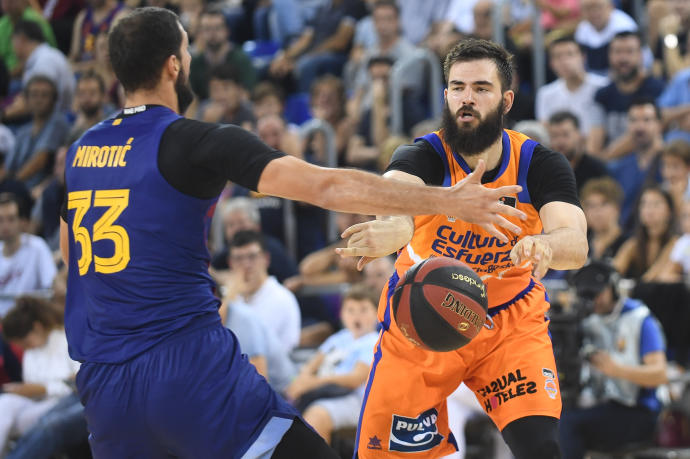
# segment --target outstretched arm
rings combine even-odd
[[[499,198],[504,195],[515,194],[522,189],[517,185],[491,189],[483,187],[479,181],[486,167],[482,160],[473,173],[451,188],[434,187],[394,180],[388,180],[370,173],[348,169],[332,169],[315,166],[293,157],[286,156],[272,161],[263,170],[258,185],[258,192],[310,203],[321,207],[343,212],[376,215],[410,215],[441,214],[452,215],[460,219],[482,225],[493,235],[503,240],[507,239],[494,225],[502,226],[514,232],[519,232],[519,228],[501,215],[526,218],[523,212],[500,203]]]

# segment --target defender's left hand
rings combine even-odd
[[[546,274],[551,262],[553,253],[551,247],[546,241],[534,236],[526,236],[518,242],[512,250],[510,256],[514,265],[518,266],[527,261],[531,262],[533,267],[532,270],[534,276],[538,281]]]

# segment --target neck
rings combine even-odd
[[[206,51],[206,58],[212,65],[216,65],[221,63],[224,61],[227,54],[231,48],[229,41],[222,44],[215,52],[207,48]]]
[[[41,131],[47,122],[50,117],[52,113],[53,112],[43,115],[35,115],[32,122],[32,131],[34,134]]]
[[[125,107],[129,108],[144,105],[161,105],[169,108],[179,114],[179,109],[177,101],[177,96],[171,86],[170,89],[164,88],[159,85],[155,88],[151,90],[139,90],[126,94],[125,101]]]
[[[380,37],[379,44],[380,49],[383,51],[387,51],[394,46],[398,39],[398,36],[394,35],[390,36],[384,37]]]
[[[460,154],[472,170],[475,169],[480,159],[484,159],[486,166],[486,171],[492,170],[498,166],[501,160],[503,147],[502,144],[503,133],[502,131],[495,142],[484,151],[477,155],[468,156],[464,154]]]
[[[579,73],[563,79],[568,90],[572,92],[572,91],[576,90],[583,84],[585,77],[585,73]]]
[[[3,250],[3,255],[8,256],[12,256],[18,250],[20,246],[21,234],[19,234],[11,239],[5,240]]]
[[[607,240],[614,239],[619,235],[621,231],[620,227],[615,222],[598,232],[598,234],[594,237],[601,239]]]
[[[268,274],[262,274],[259,280],[253,285],[249,288],[246,294],[247,298],[248,298],[254,295],[264,284],[268,278]]]
[[[640,71],[637,76],[629,81],[624,81],[620,80],[620,79],[616,81],[616,85],[621,92],[626,93],[633,93],[639,88],[643,81],[645,77],[644,71]]]

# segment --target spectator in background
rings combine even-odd
[[[536,3],[541,11],[541,22],[542,26],[546,31],[562,33],[574,33],[580,19],[580,4],[579,0],[537,0]]]
[[[266,115],[259,119],[258,118],[256,132],[260,139],[273,148],[293,156],[303,159],[302,142],[298,134],[294,132],[289,131],[283,118],[277,115]]]
[[[669,127],[669,132],[664,136],[667,142],[677,139],[683,139],[690,144],[690,67],[677,73],[657,100],[658,105],[661,109],[665,126]]]
[[[641,36],[633,32],[621,32],[612,39],[609,49],[609,61],[611,68],[611,77],[613,81],[608,85],[598,90],[595,95],[595,103],[589,115],[592,120],[592,126],[587,141],[588,151],[603,159],[613,158],[632,151],[634,145],[630,143],[630,137],[622,137],[626,130],[628,109],[633,99],[646,98],[656,99],[664,89],[664,83],[660,80],[647,75],[643,67],[642,45]]]
[[[11,382],[20,382],[22,379],[22,366],[19,358],[10,345],[4,338],[0,332],[0,387],[6,383]]]
[[[609,46],[615,36],[621,32],[636,32],[638,27],[634,20],[624,12],[615,8],[612,0],[582,0],[580,5],[583,19],[578,25],[575,32],[575,39],[585,50],[587,69],[604,75],[611,65]]]
[[[680,140],[676,140],[669,144],[665,145],[662,154],[662,175],[664,188],[670,193],[673,198],[677,213],[680,212],[682,203],[686,200],[690,198],[690,143]]]
[[[70,144],[77,140],[83,133],[106,117],[106,111],[107,97],[105,83],[102,77],[94,71],[87,71],[81,75],[77,83],[75,97],[77,112],[77,117],[69,133],[67,139]]]
[[[415,45],[419,45],[427,36],[429,32],[433,29],[434,25],[443,22],[447,15],[450,0],[437,0],[433,2],[427,2],[415,0],[398,0],[398,4],[400,8],[400,22],[402,27],[402,31],[407,40]]]
[[[660,324],[645,305],[638,300],[620,298],[616,284],[618,275],[608,263],[594,262],[578,271],[574,279],[577,295],[592,302],[593,313],[583,321],[583,353],[586,357],[582,378],[585,382],[581,407],[565,409],[560,420],[560,442],[564,459],[584,459],[587,450],[612,451],[629,444],[652,439],[658,416],[663,406],[661,395],[662,385],[667,382],[666,370],[665,339]]]
[[[52,179],[45,186],[35,204],[32,212],[31,225],[32,233],[40,235],[47,243],[51,251],[56,252],[59,250],[59,238],[60,216],[61,209],[65,193],[64,181],[65,163],[65,158],[69,145],[61,145],[56,153]]]
[[[200,119],[206,122],[229,124],[234,124],[249,130],[253,130],[256,120],[252,111],[246,100],[240,79],[233,65],[226,62],[211,70],[209,80],[209,91],[210,97],[208,101],[200,107]]]
[[[258,208],[254,200],[247,197],[235,197],[221,204],[218,210],[222,220],[224,238],[228,245],[239,231],[248,231],[261,232],[261,216]],[[269,254],[270,262],[268,269],[268,274],[277,278],[279,282],[283,282],[286,278],[297,274],[297,266],[295,261],[288,253],[283,244],[277,239],[264,233],[263,236],[266,249]],[[222,271],[229,269],[228,258],[229,250],[225,248],[213,255],[211,266],[216,270]]]
[[[87,6],[80,12],[75,21],[73,27],[69,59],[76,73],[94,68],[95,61],[96,45],[99,36],[108,34],[113,25],[129,12],[124,3],[118,0],[86,0]]]
[[[410,56],[416,48],[402,36],[399,20],[400,11],[394,0],[377,0],[374,4],[372,14],[376,38],[376,44],[365,49],[352,49],[351,56],[361,54],[361,58],[357,61],[349,60],[345,68],[345,80],[349,90],[353,90],[354,94],[350,102],[354,106],[349,111],[352,116],[358,117],[362,111],[372,106],[372,82],[370,78],[370,60],[375,58],[386,57],[390,59],[393,64],[400,59]],[[423,74],[418,75],[413,70],[406,79],[405,87],[418,86],[422,83]]]
[[[367,262],[362,269],[363,273],[363,283],[377,292],[381,292],[386,284],[387,284],[394,271],[394,260],[389,256],[374,259]],[[358,268],[362,263],[364,262],[358,262]]]
[[[292,124],[288,125],[284,117],[285,107],[285,102],[284,95],[278,87],[268,81],[264,81],[257,84],[252,95],[252,106],[254,115],[257,120],[257,133],[262,137],[261,131],[265,129],[274,139],[278,135],[281,141],[274,147],[286,153],[297,157],[303,159],[303,143],[298,126]],[[262,118],[266,118],[271,121],[264,122],[262,127]]]
[[[629,229],[632,211],[642,188],[647,183],[661,183],[661,152],[663,148],[663,140],[661,134],[661,122],[660,113],[653,100],[641,98],[633,101],[628,110],[628,118],[627,129],[621,141],[630,146],[633,152],[626,155],[609,163],[609,170],[611,174],[622,186],[625,196],[621,212],[621,223]]]
[[[356,167],[374,171],[378,170],[378,160],[383,142],[389,137],[389,124],[391,111],[389,90],[390,92],[389,77],[393,62],[391,58],[384,56],[379,56],[368,59],[368,78],[371,82],[371,106],[365,111],[358,124],[356,134],[349,139],[345,159],[345,166]]]
[[[20,219],[27,221],[33,204],[33,199],[28,189],[24,183],[15,179],[12,175],[7,172],[5,165],[5,161],[8,155],[14,148],[15,141],[11,131],[4,126],[0,124],[0,193],[13,193],[20,203],[19,215]]]
[[[344,85],[341,79],[332,75],[326,75],[315,81],[310,90],[310,106],[313,117],[330,123],[335,135],[335,146],[339,165],[344,164],[347,145],[355,129],[352,119],[348,117],[345,110],[347,101]],[[307,139],[305,157],[311,162],[322,165],[327,164],[328,158],[325,139],[320,133],[316,133],[312,137]]]
[[[579,119],[581,133],[586,136],[589,132],[591,125],[591,111],[596,91],[606,85],[608,81],[605,77],[585,71],[585,56],[579,45],[572,36],[566,36],[552,41],[548,47],[549,64],[558,79],[537,89],[535,106],[536,118],[544,124],[555,113],[565,110],[569,111]]]
[[[641,194],[637,211],[637,222],[634,235],[624,243],[614,257],[613,264],[617,271],[627,278],[647,282],[664,281],[668,280],[665,276],[670,258],[670,253],[677,239],[675,217],[675,208],[672,198],[669,193],[658,187],[653,186],[644,189]]]
[[[278,43],[288,43],[302,31],[304,21],[302,7],[299,0],[268,0],[259,3],[253,13],[253,22],[255,38],[258,40],[271,40]]]
[[[269,73],[275,78],[281,79],[291,75],[297,80],[297,84],[299,92],[307,92],[317,78],[325,74],[341,75],[344,66],[354,33],[354,26],[357,19],[362,16],[362,5],[353,0],[332,0],[321,5],[313,18],[303,30],[302,34],[286,49],[278,53],[270,64]]]
[[[293,294],[279,283],[273,276],[269,276],[268,271],[270,257],[261,234],[254,231],[239,231],[230,242],[229,264],[231,270],[224,282],[224,299],[228,302],[228,306],[231,310],[236,302],[245,304],[250,307],[253,313],[262,320],[272,334],[277,337],[282,347],[289,351],[295,348],[299,344],[301,326],[300,309],[296,299]]]
[[[690,199],[686,198],[681,205],[680,214],[680,223],[682,235],[675,243],[671,251],[670,257],[670,262],[667,266],[667,270],[665,277],[671,279],[681,279],[687,283],[690,281]]]
[[[247,305],[237,302],[223,302],[219,311],[223,324],[235,334],[242,349],[242,353],[247,355],[250,361],[256,368],[258,373],[265,377],[274,390],[280,393],[284,391],[295,376],[297,371],[289,356],[289,351],[256,313]]]
[[[5,193],[0,196],[0,294],[6,297],[18,296],[50,288],[57,271],[49,248],[43,239],[37,236],[22,232],[19,213],[19,202],[15,196]],[[4,315],[14,302],[10,299],[2,299],[0,303],[0,317]]]
[[[319,348],[317,353],[302,368],[299,374],[286,390],[286,395],[295,402],[296,407],[303,412],[304,418],[329,444],[333,430],[356,427],[364,394],[364,387],[373,357],[373,349],[377,339],[377,308],[379,293],[361,284],[352,287],[344,296],[340,316],[344,328],[327,339]]]
[[[44,42],[43,33],[36,22],[21,20],[15,24],[12,37],[13,48],[23,71],[21,78],[24,88],[34,76],[40,75],[50,79],[55,85],[58,91],[57,109],[63,111],[69,111],[71,107],[75,84],[74,75],[65,56],[58,50],[50,46]],[[5,115],[9,117],[20,117],[28,114],[25,98],[18,97],[11,106],[5,110]]]
[[[619,224],[620,212],[623,199],[623,191],[617,181],[610,177],[602,177],[590,180],[581,188],[580,197],[582,206],[587,222],[589,250],[589,258],[593,260],[610,259],[614,257],[627,238]]]
[[[2,0],[0,5],[3,15],[0,19],[0,57],[4,62],[11,76],[16,78],[20,76],[23,69],[19,63],[12,45],[12,35],[14,26],[18,21],[22,19],[38,23],[43,33],[44,40],[52,46],[56,46],[56,41],[49,23],[42,17],[40,13],[32,8],[29,4],[27,0]]]
[[[190,83],[197,97],[201,100],[209,99],[209,86],[212,70],[219,66],[225,66],[233,69],[237,83],[244,91],[252,92],[256,81],[256,75],[250,59],[241,48],[237,47],[229,40],[230,32],[226,19],[221,9],[213,7],[209,7],[202,12],[200,17],[199,40],[203,45],[203,49],[198,49],[192,59],[190,69]]]
[[[655,61],[654,65],[655,75],[671,78],[690,64],[688,57],[690,38],[688,31],[690,27],[690,2],[683,0],[666,0],[667,14],[658,21],[658,37],[649,36],[651,42],[656,44],[654,51]]]
[[[41,9],[43,17],[48,20],[56,39],[58,49],[65,55],[69,55],[74,22],[79,13],[85,6],[85,0],[38,0],[37,2]]]
[[[550,148],[563,154],[568,160],[574,170],[578,193],[589,180],[594,178],[608,175],[606,164],[599,159],[585,152],[584,137],[581,132],[579,120],[573,113],[566,111],[559,111],[550,116],[548,123],[548,130],[550,142]]]
[[[70,394],[72,390],[68,382],[73,380],[80,364],[69,357],[66,337],[61,313],[45,300],[29,297],[17,298],[16,304],[2,320],[2,328],[4,336],[24,350],[23,363],[23,383],[4,383],[0,397],[0,410],[3,414],[0,418],[0,453],[4,452],[8,442],[11,437],[25,434],[48,411],[63,397]]]
[[[25,85],[24,94],[32,120],[18,130],[15,147],[6,160],[6,168],[8,172],[26,184],[28,188],[33,188],[48,176],[53,154],[62,143],[69,129],[68,124],[63,113],[55,109],[58,98],[57,88],[52,80],[41,75],[36,75]]]

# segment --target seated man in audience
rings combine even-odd
[[[584,149],[584,138],[581,132],[579,119],[572,113],[568,111],[563,111],[552,114],[548,121],[548,131],[550,143],[550,147],[555,151],[562,153],[568,160],[575,174],[578,193],[587,181],[593,178],[600,177],[608,175],[606,164],[601,160],[587,153]]]
[[[621,207],[623,199],[623,191],[617,180],[607,176],[590,180],[580,191],[580,199],[587,222],[589,252],[587,257],[591,260],[612,259],[627,239],[627,235],[623,233],[619,220]]]
[[[617,282],[619,277],[611,265],[601,262],[594,262],[577,271],[574,281],[578,297],[591,302],[593,313],[582,322],[584,335],[582,355],[587,361],[583,367],[583,375],[586,382],[580,398],[580,407],[563,411],[560,423],[561,447],[564,459],[583,459],[588,450],[611,451],[632,443],[652,440],[658,416],[665,397],[663,384],[667,382],[664,335],[660,325],[644,304],[637,300],[619,297]]]
[[[1,318],[14,303],[12,297],[37,291],[50,289],[56,273],[56,267],[49,248],[44,240],[40,237],[22,232],[20,223],[19,210],[20,203],[14,195],[4,192],[0,197],[0,293],[5,299],[0,300],[0,316]]]
[[[608,164],[612,176],[621,184],[625,195],[621,211],[621,224],[628,229],[631,225],[631,217],[642,188],[645,184],[661,182],[661,154],[663,147],[662,129],[660,112],[654,103],[653,99],[640,98],[632,101],[627,113],[627,128],[624,136],[629,139],[633,147],[631,152]]]
[[[296,261],[288,253],[281,241],[267,234],[261,230],[261,215],[256,203],[257,200],[246,197],[234,197],[220,204],[218,209],[221,220],[224,239],[229,243],[240,230],[261,232],[270,258],[268,270],[269,275],[276,277],[279,282],[283,282],[287,278],[298,273]],[[215,274],[221,278],[226,274],[229,268],[228,259],[229,249],[225,247],[214,254],[211,263],[212,268],[216,270]]]
[[[19,78],[23,69],[17,58],[12,45],[12,33],[15,24],[22,20],[27,20],[35,22],[39,24],[46,42],[52,46],[56,46],[56,40],[51,27],[47,20],[40,13],[30,5],[28,0],[7,0],[2,3],[3,16],[0,19],[0,57],[4,62],[5,66],[13,78]]]
[[[199,110],[199,119],[208,122],[238,125],[248,130],[253,130],[256,120],[250,106],[245,97],[238,74],[234,67],[226,62],[210,70],[209,91],[210,97],[207,102],[203,103]]]
[[[668,130],[664,141],[669,142],[676,139],[682,139],[690,144],[690,66],[676,74],[659,97],[657,102],[662,112],[664,123]]]
[[[268,328],[271,334],[277,337],[280,344],[284,349],[290,351],[299,345],[301,323],[300,308],[294,295],[277,281],[275,277],[269,276],[268,271],[270,257],[261,234],[254,231],[239,231],[234,236],[230,244],[229,263],[231,270],[224,283],[224,297],[229,304],[229,310],[233,307],[235,303],[245,303],[255,315],[261,319]]]
[[[224,325],[233,331],[239,342],[243,353],[256,368],[258,373],[265,377],[269,383],[277,392],[281,393],[285,390],[296,374],[296,369],[289,355],[289,350],[285,348],[275,335],[258,315],[248,306],[239,302],[224,302],[219,311]]]
[[[662,168],[661,173],[663,181],[662,185],[672,195],[677,213],[680,213],[681,207],[684,201],[690,198],[690,143],[680,139],[668,143],[664,146],[661,156]]]
[[[287,389],[286,394],[303,413],[306,421],[330,444],[332,431],[343,428],[356,428],[364,393],[364,387],[373,355],[374,346],[378,337],[376,312],[379,293],[362,284],[356,284],[344,296],[340,316],[344,328],[330,337],[320,346],[317,354],[305,364],[297,377]]]
[[[83,133],[106,117],[108,109],[107,104],[108,96],[106,93],[105,83],[101,75],[93,71],[89,71],[82,74],[77,83],[75,95],[75,99],[77,110],[77,117],[68,136],[68,143],[72,143],[78,139]],[[113,110],[113,106],[109,106],[109,110]]]
[[[55,108],[58,98],[57,88],[52,80],[41,75],[35,75],[27,84],[24,90],[29,111],[32,116],[32,120],[18,130],[15,146],[13,150],[6,159],[5,166],[8,172],[23,182],[30,188],[34,188],[50,175],[51,158],[63,141],[68,131],[69,127],[64,115]]]

